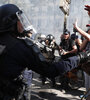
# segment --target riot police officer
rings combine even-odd
[[[47,62],[51,62],[51,63],[54,62],[54,59],[55,59],[55,55],[54,55],[55,49],[57,49],[58,45],[56,44],[56,42],[55,42],[55,37],[52,34],[49,34],[45,37],[44,41],[43,41],[43,38],[41,42],[45,45],[44,49],[42,50],[41,51],[43,55],[46,58]],[[46,80],[46,77],[43,77],[42,75],[40,77],[42,79],[42,83],[44,85]],[[55,86],[55,78],[51,78],[51,82],[53,87]],[[48,47],[48,49],[46,48],[45,47]],[[44,43],[43,42],[44,42]]]
[[[46,57],[47,61],[51,61],[51,63],[54,59],[55,58],[54,54],[55,46],[56,42],[55,44],[55,38],[52,34],[48,34],[46,37],[45,43],[47,47],[48,47],[52,50],[46,50],[45,54],[46,52]]]
[[[58,75],[62,75],[68,71],[69,71],[74,68],[82,61],[86,61],[90,56],[90,52],[83,53],[73,57],[67,59],[59,62],[53,63],[47,63],[46,61],[35,44],[33,42],[26,38],[22,38],[27,32],[31,31],[31,24],[30,26],[29,22],[30,21],[26,22],[27,20],[23,19],[26,18],[24,14],[16,5],[12,4],[8,4],[0,6],[0,100],[11,100],[15,99],[16,100],[26,100],[24,93],[25,88],[25,84],[23,81],[23,79],[22,74],[21,74],[26,67],[34,71],[47,77],[51,77],[52,78],[57,76]],[[28,24],[25,24],[26,23]]]

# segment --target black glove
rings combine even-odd
[[[81,67],[81,69],[89,75],[90,75],[90,61],[88,60],[87,62],[82,64]]]
[[[81,52],[77,55],[79,56],[79,61],[81,64],[87,62],[89,59],[90,61],[90,50],[85,52]]]

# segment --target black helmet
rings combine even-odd
[[[49,41],[53,41],[54,38],[55,40],[55,37],[51,34],[50,34],[46,36],[46,39]]]
[[[0,7],[0,32],[4,32],[9,30],[15,23],[16,25],[16,23],[18,19],[16,15],[16,12],[20,10],[19,9],[16,5],[12,4],[6,4],[1,6]]]

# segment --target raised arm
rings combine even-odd
[[[89,5],[85,5],[85,8],[84,8],[87,12],[88,10],[88,14],[90,17],[90,6]]]
[[[77,19],[74,24],[74,28],[84,37],[89,41],[90,41],[90,34],[89,34],[84,31],[79,27],[78,27],[77,23]]]

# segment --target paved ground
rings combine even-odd
[[[50,81],[46,81],[46,84],[44,85],[41,84],[41,81],[38,74],[34,73],[32,84],[31,99],[32,100],[80,100],[80,97],[79,96],[83,94],[85,90],[85,89],[82,85],[79,87],[76,87],[74,83],[74,88],[71,89],[71,88],[68,90],[64,90],[61,86],[59,82],[58,84],[58,80],[55,87],[52,87]],[[79,86],[81,84],[77,85]]]

